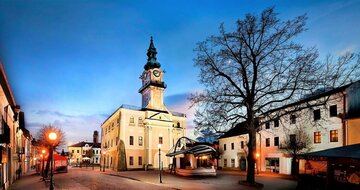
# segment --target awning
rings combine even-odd
[[[333,148],[320,151],[312,152],[299,155],[297,156],[301,159],[321,158],[327,159],[328,158],[345,158],[356,159],[360,160],[360,144],[353,144],[355,145],[350,145],[341,147]]]
[[[213,148],[207,145],[198,145],[193,147],[192,147],[188,149],[185,149],[177,151],[172,153],[166,154],[166,156],[170,157],[182,154],[195,154],[193,155],[209,154],[216,153],[216,150]]]

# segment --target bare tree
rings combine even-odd
[[[292,157],[291,174],[294,175],[298,174],[298,166],[297,161],[298,155],[303,153],[308,152],[312,149],[311,144],[312,146],[312,142],[310,136],[306,133],[304,128],[302,127],[297,127],[290,135],[286,135],[286,137],[284,141],[280,144],[280,147],[287,156]]]
[[[250,183],[255,183],[255,168],[256,132],[265,121],[257,118],[265,118],[269,119],[310,107],[306,103],[289,110],[283,110],[277,114],[269,111],[303,98],[307,94],[313,94],[315,90],[320,88],[324,89],[336,87],[347,83],[354,78],[359,70],[359,55],[350,53],[342,56],[335,61],[330,57],[324,62],[316,61],[318,57],[317,49],[313,47],[307,48],[293,40],[300,34],[305,31],[306,15],[299,16],[291,20],[281,21],[273,8],[267,8],[260,15],[248,14],[244,18],[237,21],[235,30],[230,32],[226,31],[222,23],[219,28],[220,34],[216,36],[210,36],[204,41],[197,44],[196,52],[195,65],[200,68],[200,82],[206,87],[203,92],[192,94],[190,99],[197,108],[195,121],[198,131],[208,128],[220,132],[233,126],[240,122],[245,121],[249,134],[248,149],[248,170],[246,181]]]
[[[54,125],[48,124],[50,125],[44,125],[38,132],[36,136],[37,136],[37,142],[38,146],[47,149],[48,154],[50,151],[52,145],[54,148],[55,149],[60,146],[64,144],[65,140],[65,134],[61,129],[61,128],[53,126]],[[50,132],[56,132],[57,136],[57,140],[58,139],[56,144],[53,144],[49,143],[49,138],[48,136]],[[49,155],[47,161],[45,169],[45,176],[49,175],[48,174],[49,169],[50,165],[50,160],[52,155]]]

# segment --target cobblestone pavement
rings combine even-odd
[[[163,173],[162,178],[163,183],[159,183],[159,171],[131,171],[117,172],[107,169],[106,172],[100,172],[98,167],[93,170],[90,168],[71,168],[68,173],[56,174],[54,175],[55,183],[55,189],[81,189],[103,190],[107,189],[152,190],[172,189],[197,190],[214,190],[219,189],[223,190],[254,189],[248,187],[239,185],[238,180],[245,180],[244,173],[220,171],[217,177],[200,177],[194,178],[177,176],[172,174]],[[296,188],[296,181],[285,179],[281,176],[265,175],[261,175],[256,178],[256,181],[265,184],[264,189],[289,190]],[[49,183],[46,183],[40,180],[40,176],[33,175],[24,178],[10,186],[10,190],[41,190],[49,189]]]

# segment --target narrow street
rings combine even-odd
[[[68,173],[54,174],[55,185],[55,189],[90,189],[94,190],[107,189],[125,189],[134,190],[132,189],[146,190],[157,189],[155,190],[168,189],[186,189],[205,190],[219,189],[224,190],[247,189],[253,189],[248,187],[239,185],[238,180],[244,180],[246,177],[235,172],[220,172],[217,177],[197,178],[179,177],[181,176],[171,175],[167,173],[163,174],[163,183],[159,184],[159,178],[158,171],[136,171],[116,172],[108,170],[104,173],[99,171],[99,167],[94,170],[90,168],[71,168]],[[296,182],[292,180],[284,179],[280,177],[268,176],[260,176],[256,178],[258,182],[265,184],[264,189],[290,190],[296,188]],[[49,188],[49,183],[42,182],[39,175],[33,175],[31,176],[27,176],[13,184],[10,188],[12,190],[20,190],[24,189],[31,190],[44,190]]]

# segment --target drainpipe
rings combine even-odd
[[[346,124],[347,122],[345,118],[346,116],[346,94],[344,94],[343,97],[343,113],[341,118],[342,122],[343,136],[342,134],[343,138],[343,146],[346,146],[347,144],[347,126]]]

